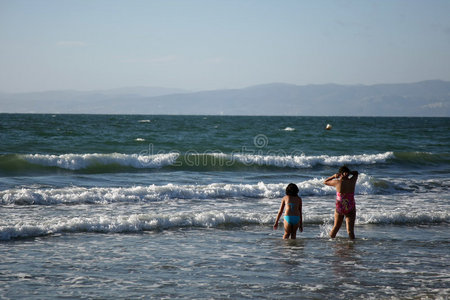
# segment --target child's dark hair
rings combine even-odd
[[[350,169],[346,166],[345,165],[343,166],[339,169],[339,174],[348,173],[350,173]]]
[[[287,186],[286,191],[286,195],[291,196],[297,196],[299,192],[299,189],[296,184],[292,183],[291,183]]]

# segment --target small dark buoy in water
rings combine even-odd
[[[327,124],[325,129],[327,130],[331,130],[332,128],[333,127],[329,124]]]

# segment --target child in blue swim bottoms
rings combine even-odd
[[[273,227],[275,231],[278,227],[278,223],[281,216],[284,210],[285,215],[284,218],[284,226],[285,232],[282,239],[296,239],[296,233],[298,229],[303,233],[302,214],[302,199],[298,196],[299,190],[296,184],[290,183],[286,189],[286,196],[284,196],[281,202],[280,208],[278,212],[274,226]]]

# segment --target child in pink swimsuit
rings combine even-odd
[[[358,175],[358,171],[350,171],[345,165],[339,169],[339,172],[328,178],[323,183],[329,186],[334,186],[336,189],[336,205],[334,226],[330,233],[330,237],[334,238],[341,227],[344,217],[346,218],[347,230],[350,239],[355,239],[354,230],[354,226],[356,218],[356,208],[354,196],[355,188]],[[352,175],[352,177],[348,176]]]

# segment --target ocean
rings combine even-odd
[[[450,292],[450,118],[208,116],[16,114],[0,114],[0,299],[224,299],[449,299]],[[344,224],[335,240],[328,237],[334,218],[335,190],[323,184],[323,180],[335,173],[342,164],[360,173],[355,194],[357,213],[354,242],[348,239]],[[303,202],[304,232],[298,234],[296,240],[282,240],[282,225],[277,231],[272,228],[286,185],[292,182],[298,184]],[[332,124],[332,130],[324,130],[327,124]]]

